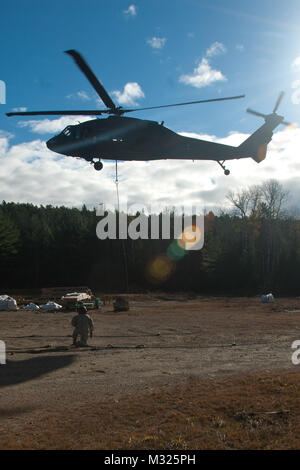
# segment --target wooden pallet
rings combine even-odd
[[[82,293],[86,293],[92,296],[93,294],[91,290],[88,287],[84,286],[77,286],[73,287],[54,287],[42,288],[41,291],[41,297],[60,297],[64,296],[69,293],[75,292]]]

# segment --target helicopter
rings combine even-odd
[[[69,50],[64,52],[72,57],[78,67],[88,80],[107,108],[100,110],[76,110],[9,112],[7,116],[65,115],[94,116],[109,115],[103,119],[96,118],[74,125],[69,125],[58,134],[47,141],[46,145],[51,151],[71,157],[81,158],[91,163],[98,172],[103,168],[102,160],[143,161],[167,159],[200,160],[212,160],[217,162],[224,171],[225,176],[231,172],[225,167],[225,161],[252,157],[258,164],[266,158],[267,144],[272,140],[273,130],[280,124],[290,125],[283,118],[276,113],[285,92],[280,93],[272,113],[267,115],[248,109],[247,112],[263,118],[266,122],[240,145],[236,147],[180,135],[164,126],[164,122],[159,122],[123,116],[127,113],[163,108],[244,98],[245,95],[202,100],[143,108],[127,109],[116,105],[81,54],[75,50]]]

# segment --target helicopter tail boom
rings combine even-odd
[[[265,159],[267,151],[267,145],[271,140],[273,135],[273,131],[278,125],[282,123],[283,117],[273,113],[265,117],[265,124],[258,129],[251,135],[239,146],[239,150],[244,158],[252,157],[251,158],[258,163],[262,162]]]

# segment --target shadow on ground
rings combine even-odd
[[[61,368],[69,366],[75,359],[75,355],[66,355],[62,356],[48,356],[38,357],[20,361],[9,361],[4,365],[0,365],[0,387],[18,384],[32,380]]]
[[[0,408],[0,419],[7,418],[11,418],[19,415],[22,414],[33,411],[34,409],[34,407],[16,407],[12,408]]]

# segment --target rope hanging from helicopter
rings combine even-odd
[[[129,283],[128,282],[128,273],[127,258],[126,249],[124,241],[124,239],[121,239],[121,243],[122,249],[124,268],[125,278],[125,291],[128,292]],[[117,199],[117,206],[118,218],[120,218],[120,208],[119,193],[119,189],[118,168],[118,162],[116,159],[115,164],[115,180]]]
[[[119,182],[118,177],[118,162],[116,159],[115,164],[115,182],[116,186],[117,200],[117,208],[119,214],[119,191],[118,186]]]

